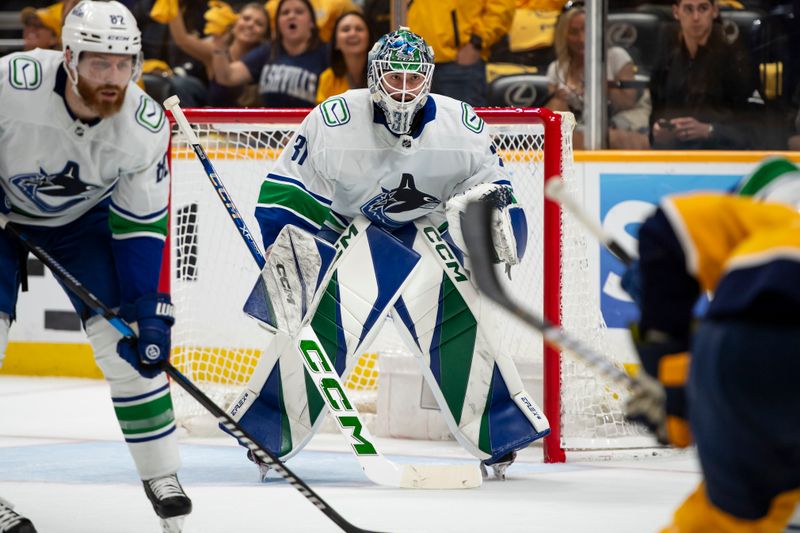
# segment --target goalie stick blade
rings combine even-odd
[[[482,483],[482,474],[478,465],[466,464],[462,465],[402,465],[401,471],[400,487],[418,489],[464,489],[480,487]]]

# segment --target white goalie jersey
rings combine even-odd
[[[382,112],[375,109],[368,89],[357,89],[329,98],[307,116],[262,185],[256,215],[261,225],[265,245],[271,244],[280,229],[289,222],[314,232],[324,228],[340,232],[354,216],[361,215],[385,228],[394,229],[426,215],[439,227],[445,222],[445,205],[450,198],[482,183],[494,183],[511,187],[508,176],[487,132],[484,122],[469,105],[444,96],[431,94],[417,118],[410,134],[397,136],[384,125]]]
[[[9,218],[14,222],[48,226],[61,226],[74,220],[107,197],[111,196],[112,227],[123,233],[137,231],[155,235],[164,231],[169,187],[169,174],[166,157],[169,139],[169,126],[162,108],[133,83],[129,83],[122,109],[114,116],[87,124],[71,114],[64,100],[63,92],[73,90],[62,65],[63,52],[38,49],[28,52],[10,54],[0,59],[0,183],[6,198],[6,209],[12,208]],[[151,229],[152,222],[164,219],[158,230]]]

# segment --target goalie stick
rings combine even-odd
[[[618,241],[613,238],[609,233],[605,231],[599,223],[588,215],[585,211],[568,192],[564,183],[559,177],[555,176],[549,179],[544,189],[545,195],[550,199],[562,205],[574,216],[580,221],[583,226],[587,229],[615,256],[625,265],[628,266],[637,258],[625,250]]]
[[[208,411],[258,458],[266,463],[344,531],[350,533],[377,533],[357,527],[345,519],[326,502],[301,479],[294,474],[279,458],[267,449],[260,446],[234,419],[218,406],[177,369],[168,362],[163,365],[164,371],[182,388]],[[5,215],[0,214],[0,227],[36,257],[74,294],[97,314],[105,319],[119,332],[126,337],[133,338],[137,336],[132,327],[110,308],[102,302],[45,250],[28,239],[26,235],[16,228]]]
[[[348,440],[366,476],[376,484],[404,488],[454,489],[473,488],[481,485],[482,477],[479,466],[466,464],[427,465],[423,464],[398,464],[388,459],[378,451],[354,404],[347,397],[339,376],[334,370],[325,373],[324,378],[334,382],[341,400],[338,404],[321,385],[321,370],[333,369],[333,365],[309,323],[312,316],[307,316],[293,340],[307,372],[313,379],[321,396],[336,418],[338,429]],[[247,226],[215,170],[181,108],[179,98],[175,95],[166,99],[163,104],[172,114],[180,130],[186,137],[201,162],[208,177],[259,268],[264,269],[265,259]],[[320,365],[312,365],[305,352],[307,346],[313,346],[315,356],[319,359]],[[314,300],[325,290],[327,284],[323,281]],[[337,414],[345,405],[349,416],[343,417]]]
[[[557,348],[568,352],[580,360],[594,368],[601,374],[613,382],[630,387],[636,391],[647,391],[648,387],[643,378],[631,376],[616,366],[606,357],[580,341],[570,336],[559,327],[548,320],[524,309],[512,299],[503,287],[492,262],[494,255],[494,248],[490,228],[494,206],[488,203],[479,201],[470,203],[465,210],[462,231],[472,264],[472,274],[482,293],[541,333],[546,342]]]

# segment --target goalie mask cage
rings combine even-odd
[[[242,312],[242,306],[260,272],[190,146],[173,122],[171,148],[172,185],[168,247],[169,276],[162,275],[162,285],[170,291],[176,308],[176,323],[173,329],[172,363],[225,409],[246,384],[270,336]],[[576,178],[572,155],[571,134],[575,122],[571,114],[558,114],[545,109],[478,109],[510,176],[517,198],[526,210],[530,234],[524,261],[513,269],[509,290],[523,304],[607,355],[610,344],[599,309],[598,243],[575,220],[554,203],[543,198],[544,181],[562,175],[570,192],[580,201],[588,197],[582,181]],[[544,440],[544,459],[549,462],[564,462],[567,449],[629,448],[653,445],[640,429],[625,423],[623,416],[624,399],[628,391],[604,381],[590,369],[544,344],[540,335],[512,316],[502,319],[501,349],[510,353],[519,366],[531,366],[542,384],[543,408],[551,424],[552,434]],[[219,175],[252,232],[260,232],[253,213],[262,180],[309,110],[231,109],[189,109],[184,111]],[[397,347],[380,345],[389,336],[382,332],[367,353],[361,355],[345,386],[376,396],[381,351],[396,351]],[[178,423],[187,426],[204,412],[191,398],[173,389]]]

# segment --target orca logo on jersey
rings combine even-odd
[[[73,161],[68,161],[62,170],[57,173],[51,174],[41,168],[38,173],[15,175],[9,181],[44,213],[58,213],[68,209],[75,205],[95,197],[94,191],[99,187],[81,181],[79,165]]]
[[[400,184],[397,188],[389,190],[382,188],[382,193],[374,197],[362,205],[360,210],[369,220],[390,228],[398,228],[409,222],[426,215],[442,202],[437,198],[416,189],[413,174],[403,173]]]

